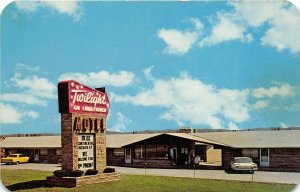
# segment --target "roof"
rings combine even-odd
[[[7,137],[2,141],[0,143],[0,147],[3,148],[61,148],[61,136],[36,136],[32,137]]]
[[[161,133],[150,133],[146,134],[118,134],[106,135],[106,147],[109,148],[120,148],[127,145],[131,144],[147,139],[163,134]]]
[[[279,131],[248,131],[226,132],[216,132],[194,133],[159,133],[137,134],[109,134],[105,137],[107,142],[106,144],[107,148],[120,148],[138,142],[161,135],[166,134],[172,136],[183,138],[197,142],[201,143],[218,145],[231,147],[236,148],[300,148],[300,130],[281,130]],[[7,137],[2,141],[0,143],[0,148],[61,148],[61,136],[59,135],[57,136],[45,136],[23,137]]]
[[[197,142],[203,143],[221,145],[225,145],[223,144],[218,142],[210,141],[210,140],[191,135],[184,133],[149,133],[147,134],[117,134],[107,135],[106,139],[107,141],[107,148],[119,148],[132,144],[151,138],[161,135],[168,135],[182,138],[190,140]]]
[[[300,148],[300,130],[281,130],[279,131],[248,131],[226,132],[216,132],[196,133],[192,133],[192,135],[203,138],[222,143],[231,147],[238,148]]]
[[[178,137],[183,138],[190,140],[191,140],[202,143],[209,144],[223,145],[227,145],[226,144],[214,141],[207,139],[192,135],[193,134],[179,133],[165,133],[165,134]]]

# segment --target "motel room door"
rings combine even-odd
[[[175,165],[176,163],[177,165],[177,148],[175,147],[171,148],[170,149],[170,155],[171,159]]]
[[[269,149],[260,149],[260,166],[263,167],[269,167]]]
[[[125,148],[125,163],[127,164],[131,164],[132,163],[131,148]]]

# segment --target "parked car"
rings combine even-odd
[[[257,164],[255,163],[253,163],[252,158],[248,157],[235,157],[233,161],[231,161],[231,170],[236,171],[247,171],[251,173],[254,173],[254,171],[258,170]]]
[[[29,157],[22,154],[11,154],[6,157],[4,158],[1,158],[1,163],[12,164],[27,163],[29,161]]]

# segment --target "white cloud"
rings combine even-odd
[[[14,89],[14,92],[8,93],[4,93],[0,94],[0,98],[2,103],[0,103],[1,111],[1,118],[0,116],[1,123],[6,124],[21,123],[24,118],[29,118],[34,119],[38,118],[39,114],[35,111],[27,109],[28,105],[32,105],[47,106],[48,101],[57,98],[56,93],[56,86],[47,79],[48,78],[39,77],[35,75],[30,75],[23,77],[21,73],[16,73],[10,80],[6,82],[9,87]],[[39,71],[40,67],[32,67],[29,65],[21,64],[17,64],[16,67],[20,69],[29,71],[30,72],[34,72]],[[19,103],[14,105],[11,105],[11,103]]]
[[[151,66],[143,70],[144,74],[146,78],[146,79],[150,80],[154,80],[154,78],[151,73],[154,67],[152,64]]]
[[[16,6],[19,10],[22,10],[28,12],[33,12],[40,8],[45,8],[56,11],[57,13],[61,14],[65,14],[72,17],[75,21],[79,21],[81,17],[82,13],[82,11],[80,7],[78,2],[68,0],[70,1],[17,1],[15,2]]]
[[[266,108],[269,104],[269,102],[268,101],[260,100],[262,101],[258,101],[252,105],[252,108],[255,109],[261,109]]]
[[[239,130],[239,127],[234,123],[230,122],[228,126],[228,130]]]
[[[135,77],[134,73],[126,71],[122,71],[115,73],[110,73],[106,71],[102,70],[103,71],[95,72],[91,72],[86,74],[82,73],[65,73],[61,75],[60,74],[59,80],[69,80],[73,79],[80,82],[93,87],[110,86],[119,87],[123,87],[127,86],[132,85],[135,79]]]
[[[261,42],[264,45],[268,45],[272,47],[274,47],[279,51],[286,50],[284,49],[289,49],[292,53],[296,53],[300,52],[300,41],[299,37],[300,31],[300,13],[294,7],[290,7],[289,9],[280,10],[282,11],[270,22],[272,26],[266,32],[264,37],[262,37]]]
[[[35,119],[37,118],[39,114],[35,111],[29,110],[25,110],[25,111],[18,108],[12,106],[12,105],[0,103],[0,119],[1,123],[6,124],[12,124],[21,123],[23,119],[24,118],[29,117],[33,119]]]
[[[288,128],[288,125],[284,124],[286,123],[280,122],[280,128]]]
[[[266,30],[261,38],[261,44],[270,46],[276,48],[279,52],[286,49],[293,53],[300,53],[300,38],[298,38],[300,31],[300,15],[298,10],[292,4],[282,1],[231,1],[227,4],[232,5],[234,9],[230,11],[217,12],[217,18],[215,22],[212,22],[212,29],[210,34],[199,43],[200,47],[214,45],[228,41],[239,40],[242,42],[249,43],[253,40],[253,36],[249,31],[256,28],[260,28],[260,30]],[[263,25],[266,29],[261,28]]]
[[[300,14],[298,10],[294,6],[289,3],[281,1],[258,1],[253,2],[249,1],[244,1],[240,2],[230,2],[231,5],[234,6],[235,10],[232,16],[246,23],[243,24],[248,27],[259,27],[266,23],[269,25],[264,35],[261,39],[261,45],[268,45],[275,48],[280,51],[287,49],[294,53],[300,52],[300,39],[298,38],[300,31]],[[256,8],[259,7],[259,9]]]
[[[295,95],[295,88],[287,83],[285,83],[283,84],[278,86],[274,86],[269,88],[265,88],[261,87],[254,90],[253,91],[252,93],[254,98],[260,98],[269,97],[269,98],[277,96],[280,97],[286,97]]]
[[[25,70],[33,72],[37,72],[41,69],[40,68],[39,66],[33,67],[33,66],[21,63],[17,63],[16,66],[18,69]]]
[[[5,93],[0,95],[0,98],[2,102],[13,102],[22,103],[30,105],[37,105],[46,106],[47,104],[48,103],[44,100],[37,97],[33,95],[22,93]]]
[[[124,132],[126,129],[127,124],[131,123],[132,121],[122,113],[120,112],[119,112],[115,115],[117,115],[116,122],[111,128],[110,131]]]
[[[25,93],[36,97],[48,99],[52,99],[56,98],[56,86],[47,79],[48,78],[39,77],[35,75],[24,78],[22,78],[22,75],[18,73],[16,73],[10,80],[15,86],[22,89],[26,89]]]
[[[158,30],[158,37],[164,40],[164,41],[167,45],[167,46],[164,51],[169,54],[180,55],[186,54],[191,48],[201,34],[203,28],[203,24],[199,20],[195,18],[191,18],[190,20],[194,25],[195,28],[191,31],[182,31],[175,29],[165,29],[163,28]]]
[[[251,34],[246,34],[246,29],[244,26],[240,25],[233,21],[233,20],[229,14],[224,14],[218,13],[218,22],[217,24],[213,26],[211,34],[207,37],[200,41],[200,47],[205,46],[209,46],[218,44],[223,42],[235,40],[239,40],[247,43],[251,42],[253,38]]]
[[[163,108],[165,110],[160,118],[176,122],[181,126],[185,121],[195,125],[205,124],[213,128],[223,128],[225,123],[224,119],[225,119],[234,123],[242,123],[250,118],[249,112],[250,106],[247,102],[248,90],[240,90],[218,89],[212,85],[206,84],[199,80],[191,77],[186,73],[182,73],[179,77],[168,79],[161,79],[153,81],[153,88],[141,92],[134,96],[126,95],[121,96],[111,93],[111,99],[116,102],[128,102],[135,105],[148,106],[154,106]]]

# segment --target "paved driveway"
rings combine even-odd
[[[251,181],[264,182],[279,183],[283,183],[300,184],[300,173],[286,172],[275,172],[257,171],[253,174],[230,174],[226,173],[222,170],[202,170],[182,169],[154,169],[146,168],[148,169],[138,168],[118,167],[112,166],[119,172],[126,174],[150,175],[171,176],[175,177],[200,178],[210,179],[229,180]],[[61,166],[57,164],[46,164],[30,163],[25,164],[13,165],[8,165],[2,164],[0,169],[20,169],[39,170],[52,171],[61,169]]]

